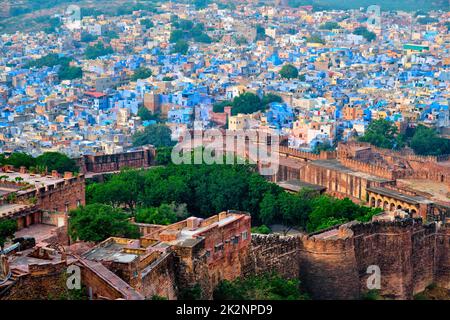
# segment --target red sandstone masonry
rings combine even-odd
[[[395,299],[411,299],[413,295],[424,290],[426,286],[435,283],[442,287],[450,289],[450,225],[438,227],[435,223],[423,225],[420,220],[407,219],[390,223],[379,221],[365,224],[359,223],[341,226],[337,234],[342,238],[334,239],[321,239],[313,235],[293,236],[285,237],[270,235],[253,235],[250,256],[251,263],[246,270],[247,274],[261,273],[274,270],[287,277],[292,277],[299,273],[301,281],[315,299],[359,299],[367,290],[367,268],[371,265],[378,265],[381,270],[381,295]]]

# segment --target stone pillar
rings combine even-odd
[[[4,255],[0,255],[0,281],[1,281],[5,280],[9,273],[9,263],[7,257]]]

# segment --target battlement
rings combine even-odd
[[[308,160],[318,160],[323,159],[321,160],[330,159],[336,159],[337,157],[337,152],[335,151],[322,151],[318,154],[299,150],[283,146],[279,146],[278,152],[285,155],[289,157],[293,157],[300,158]]]

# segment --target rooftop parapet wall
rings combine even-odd
[[[277,235],[252,235],[251,264],[246,268],[247,274],[261,273],[274,270],[286,277],[291,277],[298,273],[302,282],[315,299],[358,299],[367,291],[368,267],[372,265],[379,266],[381,273],[381,294],[386,297],[396,299],[411,299],[414,294],[423,291],[425,287],[433,283],[446,288],[450,287],[450,264],[449,245],[450,229],[449,225],[423,224],[421,219],[408,218],[394,221],[379,221],[368,223],[353,222],[342,225],[337,229],[328,229],[323,232],[306,235],[284,237]]]
[[[422,163],[430,162],[434,162],[434,163],[447,161],[450,160],[450,155],[432,156],[423,156],[414,154],[412,150],[405,149],[400,151],[382,148],[377,147],[369,143],[364,142],[350,141],[352,142],[339,143],[338,148],[339,151],[349,150],[353,148],[366,147],[370,147],[373,152],[381,154],[385,156],[400,158],[411,161],[424,162]],[[342,153],[338,153],[338,155],[342,156]]]
[[[321,151],[320,154],[309,152],[302,151],[295,149],[283,146],[279,146],[279,148],[278,152],[282,154],[284,154],[291,157],[295,157],[302,158],[307,160],[334,159],[338,156],[337,155],[336,151]]]
[[[392,180],[405,177],[406,173],[402,171],[393,171],[381,166],[370,164],[353,159],[344,158],[339,160],[341,164],[351,169],[356,171],[360,171],[377,176],[387,179]]]

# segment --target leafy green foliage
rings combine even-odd
[[[370,42],[376,39],[376,34],[370,31],[365,27],[357,27],[353,32],[353,34],[362,36],[369,42]]]
[[[256,227],[252,227],[251,230],[252,233],[261,234],[269,234],[271,233],[271,229],[265,225],[263,225]]]
[[[261,100],[258,96],[250,92],[246,92],[234,98],[232,104],[232,115],[236,115],[239,113],[246,114],[250,114],[255,112],[264,110],[264,106],[262,104]]]
[[[100,242],[112,236],[118,237],[133,238],[139,237],[139,229],[128,221],[129,216],[120,209],[102,204],[92,204],[84,207],[80,207],[70,212],[69,217],[69,233],[72,238],[85,241]]]
[[[3,250],[4,246],[8,240],[13,239],[14,235],[17,230],[17,223],[15,220],[9,219],[4,219],[0,220],[0,249]]]
[[[319,29],[328,30],[339,29],[341,28],[339,24],[336,22],[332,21],[328,21],[323,24],[319,26]]]
[[[201,300],[202,298],[202,291],[201,287],[198,283],[193,286],[189,288],[182,288],[179,293],[178,298],[180,300]]]
[[[7,158],[3,156],[1,164],[6,164],[11,165],[16,168],[20,168],[22,165],[28,169],[33,168],[40,168],[43,170],[47,169],[49,171],[55,170],[60,173],[64,173],[65,171],[76,172],[80,169],[76,166],[76,164],[74,160],[61,153],[55,152],[46,152],[34,159],[32,156],[25,153],[15,152],[17,153],[13,153]]]
[[[145,107],[143,106],[141,106],[138,110],[138,111],[137,115],[144,121],[154,120],[156,121],[160,121],[160,118],[158,113],[153,113]]]
[[[257,225],[262,223],[268,225],[279,223],[289,227],[296,227],[316,231],[332,225],[331,222],[339,223],[357,219],[361,221],[367,221],[380,210],[360,206],[355,204],[348,199],[341,200],[319,195],[313,190],[303,189],[297,194],[286,193],[277,185],[267,181],[257,173],[255,167],[251,165],[177,165],[168,162],[167,167],[158,167],[151,170],[127,170],[113,176],[105,183],[88,185],[86,192],[87,203],[102,203],[117,207],[123,207],[133,210],[137,208],[159,208],[163,204],[181,205],[186,204],[186,211],[200,217],[207,217],[225,210],[237,210],[249,212],[252,216],[252,221]],[[146,209],[139,221],[173,221],[173,215],[164,213],[158,218],[158,210],[152,209]],[[186,214],[177,213],[177,219],[182,219]],[[173,207],[173,211],[180,212]]]
[[[282,78],[290,79],[297,78],[298,76],[298,69],[294,66],[291,64],[285,64],[281,69],[279,73]]]
[[[377,119],[379,120],[372,121],[363,135],[358,139],[363,142],[367,142],[381,148],[398,148],[397,127],[391,122],[387,120],[383,119]]]
[[[137,69],[136,69],[132,77],[131,78],[132,81],[136,81],[139,79],[146,79],[152,76],[152,72],[149,68],[141,67]]]
[[[25,153],[17,152],[16,153],[12,153],[9,157],[3,159],[3,164],[6,164],[11,165],[16,168],[20,168],[22,166],[29,168],[36,165],[36,161],[35,160],[32,156]]]
[[[301,291],[299,279],[285,279],[275,273],[256,276],[252,276],[247,278],[241,278],[231,281],[224,280],[220,282],[214,293],[214,300],[305,300],[310,299],[308,295]]]
[[[161,147],[167,147],[175,145],[171,138],[171,132],[170,128],[163,124],[156,124],[154,125],[150,125],[145,128],[143,132],[138,132],[133,135],[133,146],[141,146],[150,144],[158,148]]]
[[[77,172],[78,168],[74,160],[65,155],[61,153],[55,152],[46,152],[36,158],[36,165],[47,168],[48,171],[56,170],[60,173],[69,172]]]
[[[283,99],[279,96],[275,94],[269,93],[265,95],[264,94],[262,101],[262,105],[266,106],[270,104],[271,103],[276,102],[280,103],[283,102]]]
[[[441,155],[450,154],[450,140],[448,139],[438,137],[437,133],[434,129],[419,125],[416,129],[411,141],[410,145],[416,154],[423,155],[432,155],[436,156]]]
[[[154,27],[154,23],[149,19],[142,19],[141,21],[140,19],[140,24],[146,28],[144,29],[149,29],[153,27]]]
[[[113,53],[113,49],[109,46],[104,47],[106,46],[101,42],[97,42],[96,44],[92,46],[88,46],[86,49],[85,54],[86,59],[95,59],[99,57],[105,56]]]
[[[138,209],[136,215],[136,222],[142,223],[166,225],[174,223],[187,217],[187,211],[185,206],[178,206],[173,203],[171,205],[163,204],[158,207],[142,208]]]
[[[312,211],[308,217],[307,229],[309,232],[313,232],[328,228],[328,227],[353,220],[358,220],[364,222],[368,222],[375,215],[383,211],[379,208],[373,208],[357,205],[347,198],[341,200],[325,195],[312,199]]]
[[[316,43],[325,44],[325,42],[320,36],[316,35],[312,35],[306,39],[306,42],[311,43]]]
[[[232,102],[230,101],[224,101],[216,103],[213,106],[213,112],[219,113],[223,113],[224,112],[224,108],[228,106],[232,106]]]
[[[60,80],[72,80],[80,78],[82,78],[82,69],[81,67],[77,67],[66,65],[62,65],[58,73],[58,76]]]
[[[189,45],[187,41],[183,40],[178,40],[175,44],[173,48],[173,53],[178,53],[182,55],[186,55],[189,49]]]
[[[171,163],[172,161],[171,157],[172,153],[172,147],[161,147],[157,149],[156,160],[156,164],[159,165],[167,165]]]

